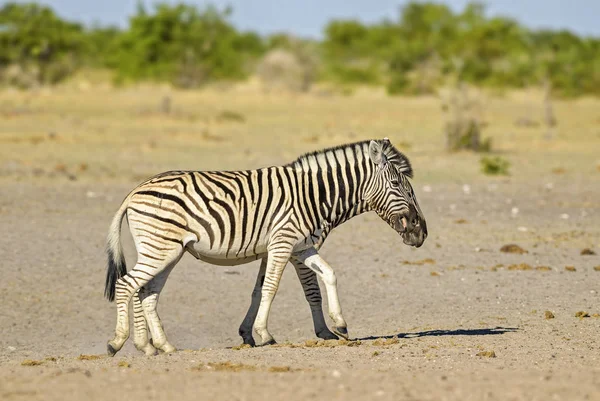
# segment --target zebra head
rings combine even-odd
[[[419,206],[412,187],[408,179],[413,177],[413,172],[409,160],[390,143],[389,139],[385,138],[381,141],[371,141],[369,145],[369,157],[375,165],[373,180],[367,194],[367,201],[372,209],[376,211],[378,215],[403,237],[403,242],[409,246],[421,247],[427,236],[427,227],[425,218]]]

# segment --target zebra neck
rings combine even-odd
[[[312,214],[316,219],[315,228],[327,226],[333,228],[360,214],[371,210],[366,198],[369,191],[373,185],[374,166],[368,155],[368,142],[361,142],[305,155],[290,165],[299,174],[303,176],[305,181],[311,189],[307,193],[312,210],[317,212]]]

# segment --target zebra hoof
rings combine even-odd
[[[158,350],[153,346],[149,343],[148,342],[145,346],[137,348],[141,351],[147,356],[153,356],[158,355]]]
[[[325,329],[315,334],[317,337],[324,340],[338,340],[339,338],[338,336],[329,330],[327,329]]]
[[[271,339],[267,341],[260,346],[263,346],[273,345],[277,344],[275,340],[272,337]]]
[[[348,332],[346,327],[335,327],[334,329],[334,333],[343,338],[347,340],[349,337]]]
[[[107,352],[108,356],[113,357],[118,351],[109,343],[107,345]]]
[[[252,347],[256,347],[256,344],[254,339],[252,338],[254,337],[250,337],[248,338],[243,338],[243,344],[246,344],[251,346]]]

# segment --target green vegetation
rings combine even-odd
[[[48,7],[36,4],[7,3],[0,8],[0,73],[5,84],[25,86],[29,83],[50,84],[60,82],[80,68],[106,68],[112,71],[117,82],[125,83],[143,80],[167,82],[180,87],[192,88],[216,80],[242,80],[253,74],[267,52],[279,49],[292,53],[302,68],[303,80],[328,81],[346,88],[350,85],[385,85],[389,94],[433,94],[442,83],[461,81],[479,86],[516,88],[549,85],[554,93],[563,96],[600,95],[600,38],[583,38],[566,31],[531,30],[508,18],[486,16],[484,5],[472,2],[459,13],[444,5],[431,2],[410,2],[400,10],[398,18],[369,25],[350,20],[335,20],[326,25],[322,42],[303,40],[280,34],[264,38],[252,32],[239,32],[229,21],[232,9],[219,10],[209,5],[202,9],[192,5],[159,3],[150,11],[140,3],[127,28],[87,27],[60,18]]]
[[[509,175],[509,169],[510,165],[509,161],[499,156],[489,157],[485,156],[480,159],[482,172],[487,175]]]

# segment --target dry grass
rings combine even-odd
[[[436,262],[434,259],[430,258],[425,258],[425,259],[414,261],[404,261],[403,264],[410,265],[420,265],[431,264],[435,264]]]
[[[517,264],[509,265],[507,269],[510,270],[519,270],[523,271],[528,270],[533,270],[533,268],[531,265],[524,263],[519,263],[521,264]]]
[[[420,181],[429,183],[444,182],[459,176],[464,180],[487,179],[479,171],[478,155],[469,153],[445,154],[444,115],[437,97],[387,97],[381,91],[359,90],[355,95],[322,97],[315,94],[289,95],[270,95],[241,87],[228,90],[180,91],[154,87],[141,87],[123,90],[99,89],[81,91],[70,88],[60,88],[31,92],[0,91],[0,154],[2,176],[40,177],[57,179],[138,181],[157,172],[173,169],[244,169],[289,162],[303,152],[346,142],[387,136],[410,156]],[[490,97],[486,105],[486,136],[493,139],[494,147],[509,157],[515,173],[513,179],[520,179],[524,172],[545,175],[551,174],[547,164],[531,162],[549,157],[564,170],[565,177],[578,171],[596,175],[597,150],[600,146],[597,117],[600,101],[591,99],[554,102],[560,129],[557,137],[551,141],[543,140],[543,128],[518,128],[513,123],[526,107],[541,114],[542,94],[534,92],[516,92],[502,97]],[[171,98],[172,112],[167,114],[155,112],[165,94]],[[411,143],[410,150],[403,148],[402,143]]]
[[[492,358],[496,358],[496,356],[495,351],[491,350],[493,351],[482,351],[476,354],[476,356],[483,357]]]
[[[96,360],[104,358],[104,355],[92,355],[80,354],[77,359],[80,360]]]
[[[256,371],[257,367],[253,365],[248,365],[240,363],[235,363],[228,361],[224,362],[209,362],[205,364],[201,364],[191,369],[193,370],[202,371],[229,372],[252,371]]]
[[[23,366],[38,366],[43,364],[44,363],[43,361],[35,360],[30,360],[28,359],[21,362],[22,367]]]

